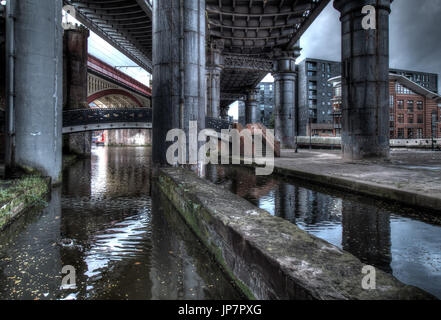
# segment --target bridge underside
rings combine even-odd
[[[149,1],[143,0],[64,0],[64,5],[73,5],[76,10],[76,18],[87,27],[106,40],[148,71],[152,72],[152,9]]]
[[[279,52],[292,50],[303,33],[330,1],[318,1],[304,0],[290,1],[280,0],[230,1],[206,0],[207,22],[210,42],[222,39],[223,43],[224,67],[221,79],[221,93],[239,93],[244,94],[255,87],[268,73],[273,72],[273,61]]]
[[[221,39],[223,43],[222,55],[226,58],[221,77],[221,92],[227,94],[245,94],[252,89],[269,73],[273,71],[273,60],[278,51],[292,50],[302,34],[327,4],[329,0],[225,0],[206,0],[206,18],[208,46]],[[110,42],[150,72],[152,71],[152,6],[148,0],[64,0],[64,4],[73,5],[76,10],[76,18],[92,30]],[[228,104],[228,100],[223,100],[222,105]]]

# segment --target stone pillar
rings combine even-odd
[[[220,118],[223,120],[227,121],[229,120],[228,111],[229,110],[228,107],[225,107],[220,109]]]
[[[6,68],[6,48],[5,21],[3,17],[1,12],[2,8],[0,8],[0,111],[2,120],[0,124],[0,158],[3,163],[5,156],[5,146],[6,148],[5,140],[5,136],[6,132],[5,123],[7,120],[5,110],[6,112],[6,81],[7,77]],[[2,174],[0,172],[0,177]]]
[[[64,105],[64,110],[86,109],[90,107],[87,102],[88,88],[87,59],[88,61],[88,44],[89,30],[81,26],[73,26],[69,29],[64,31],[63,50],[64,59],[63,63],[64,71],[64,83],[63,87]],[[90,156],[91,152],[91,148],[92,132],[84,132],[70,134],[64,137],[65,148],[68,152],[77,154],[83,156]]]
[[[391,0],[334,0],[334,7],[341,12],[342,36],[342,89],[343,93],[342,106],[342,146],[343,158],[349,160],[374,159],[389,159],[389,153],[389,25],[389,17]],[[366,5],[373,5],[376,10],[376,29],[365,30],[362,25],[362,20],[367,15],[362,13],[362,8]]]
[[[62,146],[63,64],[62,23],[61,19],[62,1],[42,0],[40,1],[17,1],[11,2],[16,5],[15,42],[16,53],[15,68],[15,147],[13,147],[12,165],[27,169],[37,169],[43,174],[52,178],[52,183],[57,183],[61,181],[62,158]]]
[[[239,117],[238,121],[242,126],[246,126],[246,121],[245,102],[243,101],[238,101],[238,109]]]
[[[257,98],[258,93],[257,93],[256,89],[253,89],[249,91],[247,95],[247,99],[245,105],[245,120],[246,124],[250,124],[260,122],[259,112],[258,107],[258,96]]]
[[[221,110],[220,109],[220,82],[221,74],[223,67],[223,59],[222,55],[223,45],[223,41],[219,40],[216,40],[211,43],[207,57],[207,69],[206,67],[207,75],[207,117],[219,118]]]
[[[206,89],[205,26],[205,0],[162,0],[154,2],[153,11],[153,136],[153,161],[160,165],[166,165],[166,151],[172,142],[166,142],[166,136],[169,129],[182,128],[186,130],[188,138],[189,121],[197,121],[199,130],[205,127]],[[187,156],[189,151],[187,147]]]
[[[274,92],[275,98],[275,135],[281,144],[281,148],[290,149],[295,149],[296,123],[296,71],[295,63],[296,59],[300,54],[300,49],[298,43],[292,52],[278,52],[275,64],[275,71],[274,75],[275,83],[275,88]]]

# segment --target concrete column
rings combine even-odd
[[[248,124],[260,122],[259,112],[258,107],[257,90],[253,89],[248,92],[247,99],[245,105],[245,120],[246,124]]]
[[[295,63],[296,59],[300,54],[300,49],[297,44],[295,48],[292,52],[278,52],[275,64],[275,71],[274,75],[275,83],[275,88],[274,92],[275,100],[275,132],[276,138],[281,142],[281,148],[291,149],[295,149],[296,121],[296,74]]]
[[[64,110],[85,109],[89,108],[87,101],[88,89],[87,91],[88,77],[87,71],[88,45],[89,30],[81,26],[72,26],[72,28],[64,31],[63,45],[64,49],[63,56],[64,78],[63,92],[64,100]],[[64,137],[65,148],[68,152],[77,154],[83,156],[90,156],[91,152],[91,148],[92,132],[85,132],[70,134]]]
[[[62,133],[63,75],[62,52],[63,48],[61,19],[62,1],[41,0],[39,1],[14,1],[16,17],[15,32],[15,45],[16,49],[15,72],[15,145],[13,149],[12,164],[27,169],[37,169],[43,174],[51,177],[53,183],[61,182],[62,156]]]
[[[373,159],[389,159],[389,81],[388,77],[389,69],[389,17],[391,0],[334,0],[334,7],[341,12],[342,36],[342,89],[343,93],[342,108],[342,146],[343,158],[348,160]],[[375,7],[376,29],[365,30],[362,25],[362,20],[367,15],[362,13],[362,8],[366,5],[371,5]]]
[[[207,102],[207,117],[220,118],[220,84],[221,74],[223,67],[223,59],[222,55],[223,45],[223,41],[219,40],[214,40],[216,41],[212,41],[211,45],[208,51],[207,60]]]
[[[6,127],[5,129],[6,115],[6,87],[7,83],[6,81],[7,77],[6,70],[6,45],[5,22],[2,11],[4,7],[1,7],[0,10],[0,111],[2,114],[2,119],[5,119],[0,124],[0,158],[3,163],[5,156],[5,148],[6,146],[5,141]],[[0,171],[0,177],[4,174],[3,170]]]
[[[188,138],[189,121],[198,121],[198,129],[205,128],[206,89],[205,26],[205,0],[161,0],[154,3],[153,10],[153,134],[153,161],[160,165],[166,165],[166,151],[172,142],[166,142],[166,136],[169,129],[182,128],[186,130]]]

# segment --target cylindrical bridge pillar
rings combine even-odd
[[[260,120],[258,106],[257,91],[254,89],[248,92],[247,99],[245,105],[245,120],[246,124],[251,124],[255,123],[260,122]]]
[[[61,14],[62,10],[62,1],[41,0],[39,1],[14,1],[16,18],[14,39],[16,56],[15,63],[15,97],[14,101],[15,109],[14,115],[15,129],[15,145],[12,150],[12,166],[16,166],[26,169],[35,169],[52,178],[53,183],[61,182],[62,158],[62,115],[63,93],[63,51]]]
[[[211,45],[208,51],[207,62],[207,104],[207,116],[214,118],[219,118],[221,113],[220,106],[220,88],[221,74],[223,67],[223,59],[222,55],[223,43],[220,39],[216,41],[212,41]]]
[[[281,148],[294,149],[296,146],[295,138],[296,134],[296,78],[295,63],[296,59],[300,54],[300,49],[297,45],[292,52],[280,52],[275,63],[275,71],[274,75],[275,83],[275,89],[274,93],[275,97],[275,136],[281,142]]]
[[[187,134],[187,161],[191,152],[188,146],[189,121],[197,121],[199,130],[205,128],[206,91],[206,48],[205,31],[206,25],[205,20],[205,0],[162,0],[154,2],[153,11],[153,116],[153,161],[158,165],[167,165],[166,151],[173,142],[166,142],[167,133],[172,129],[184,129]]]
[[[88,92],[88,44],[89,30],[81,26],[73,26],[69,29],[64,31],[64,57],[63,61],[64,73],[63,82],[64,110],[86,109],[90,108],[87,102]],[[82,133],[75,133],[69,134],[64,137],[64,148],[69,152],[84,156],[90,156],[91,152],[92,132],[84,132]]]
[[[391,0],[334,0],[334,7],[341,12],[342,44],[342,145],[343,158],[349,160],[374,159],[389,159],[389,17]],[[363,21],[369,12],[363,13],[363,8],[369,4],[375,11],[371,13],[370,26]]]

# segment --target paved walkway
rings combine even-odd
[[[395,150],[391,150],[391,161],[371,162],[364,161],[346,162],[341,159],[340,151],[320,150],[315,151],[301,150],[297,153],[292,150],[282,150],[281,157],[275,159],[276,172],[332,185],[336,185],[344,188],[403,202],[409,204],[426,207],[441,211],[441,152]]]

